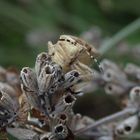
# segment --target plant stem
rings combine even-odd
[[[138,19],[128,25],[117,33],[111,38],[103,44],[101,46],[99,50],[100,53],[103,54],[105,53],[114,46],[122,40],[137,30],[140,29],[140,18],[138,18]]]
[[[111,122],[116,121],[119,119],[119,120],[123,118],[126,118],[137,113],[137,109],[133,108],[128,108],[124,110],[116,113],[112,115],[105,117],[101,119],[86,127],[81,129],[76,132],[75,131],[75,135],[80,135],[92,129],[99,127],[100,125],[104,125]]]

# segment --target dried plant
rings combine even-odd
[[[102,66],[103,72],[99,72],[89,67],[93,60],[97,62],[96,58],[99,54],[95,48],[81,39],[73,36],[66,35],[62,35],[56,44],[48,43],[48,52],[42,52],[37,56],[34,68],[25,67],[21,70],[20,77],[20,83],[19,81],[18,74],[12,71],[9,75],[9,71],[2,68],[0,70],[0,129],[6,131],[18,139],[23,140],[31,139],[34,140],[74,140],[76,136],[98,140],[116,140],[121,137],[129,135],[137,128],[139,120],[140,94],[140,68],[133,64],[129,64],[123,69],[114,63],[108,60],[102,60],[100,70]],[[80,114],[74,114],[73,107],[79,95],[83,95],[85,93],[94,91],[102,87],[104,88],[106,93],[119,98],[120,102],[122,105],[122,110],[116,113],[98,120],[95,120],[87,116],[83,116]],[[15,78],[10,78],[13,73]]]

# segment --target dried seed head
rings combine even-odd
[[[64,124],[67,120],[68,122],[68,118],[67,114],[63,113],[60,113],[59,116],[60,123]]]
[[[54,139],[49,139],[49,138],[51,135],[51,133],[45,133],[40,136],[40,140],[56,140]]]
[[[17,100],[17,96],[16,92],[13,87],[12,87],[6,83],[4,83],[0,82],[0,89],[1,89],[13,98],[15,98],[15,102]]]
[[[123,94],[124,92],[125,94],[126,89],[125,91],[125,87],[124,89],[121,85],[111,83],[107,83],[109,84],[106,84],[105,88],[105,92],[108,94],[118,96]]]
[[[102,66],[104,70],[110,69],[117,70],[118,70],[118,66],[114,63],[111,61],[107,59],[103,59],[101,63]]]
[[[108,82],[113,81],[114,77],[115,79],[116,74],[112,69],[108,69],[104,72],[103,79]]]
[[[55,112],[54,110],[53,114],[59,114],[61,112],[67,113],[66,114],[71,112],[73,106],[76,100],[75,96],[74,96],[69,93],[70,94],[65,95],[59,99],[58,103],[55,105]]]
[[[39,91],[42,93],[46,92],[47,90],[48,92],[48,88],[54,83],[55,77],[55,72],[53,71],[53,67],[49,65],[46,65],[46,66],[42,68],[41,72],[37,80],[38,80]]]
[[[127,74],[133,76],[138,79],[140,79],[140,67],[134,64],[128,63],[130,64],[127,64],[124,70]]]
[[[1,89],[0,90],[0,96],[1,94],[0,103],[0,128],[4,127],[11,123],[16,119],[19,107],[19,103],[18,105],[17,102],[13,99],[5,92]]]
[[[137,87],[132,88],[130,92],[130,100],[134,103],[140,103],[140,87],[139,86],[135,86]]]
[[[139,122],[138,117],[139,116],[134,115],[136,116],[132,116],[127,119],[116,126],[115,133],[117,136],[123,136],[131,134],[136,128],[138,124],[138,120]]]
[[[36,91],[37,89],[37,85],[36,76],[32,69],[31,69],[28,67],[24,67],[21,71],[20,78],[21,76],[21,81],[25,88],[26,86],[27,90],[32,91]]]
[[[68,125],[68,122],[71,117],[70,113],[68,112],[60,112],[57,114],[52,113],[51,115],[50,115],[52,120],[51,125],[52,128],[57,125],[59,124]]]
[[[63,100],[64,103],[68,105],[70,105],[74,104],[75,100],[76,100],[76,98],[70,94],[68,95],[66,95]]]
[[[127,80],[126,74],[114,63],[110,61],[105,59],[105,60],[102,61],[101,64],[104,70],[103,79],[107,82],[117,82],[120,83],[118,82],[123,81]]]
[[[38,97],[38,88],[36,76],[34,72],[32,71],[33,70],[27,67],[26,67],[22,69],[21,72],[20,76],[21,78],[21,83],[22,89],[25,94],[30,105],[36,108],[37,109],[41,109],[41,105],[40,101]]]
[[[47,64],[49,64],[51,60],[51,57],[45,52],[43,52],[37,56],[35,66],[35,71],[37,76],[39,76],[43,67]]]
[[[65,74],[64,78],[65,80],[64,84],[63,85],[65,89],[66,87],[66,89],[72,86],[77,83],[80,79],[80,75],[78,71],[74,70],[71,71]]]
[[[64,125],[60,124],[56,126],[55,126],[54,130],[54,134],[57,139],[65,139],[68,135],[68,128]]]
[[[70,128],[74,131],[76,131],[84,128],[88,126],[89,126],[89,125],[94,123],[94,120],[91,118],[87,116],[81,116],[81,114],[75,114],[71,120]]]

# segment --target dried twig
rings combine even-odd
[[[76,133],[75,131],[75,135],[79,135],[93,129],[98,127],[102,125],[106,125],[104,124],[110,123],[119,119],[123,119],[122,118],[124,119],[128,117],[129,116],[133,115],[137,113],[137,110],[134,108],[128,108],[124,110],[114,114],[106,117],[97,121],[94,123],[82,129],[77,131]]]

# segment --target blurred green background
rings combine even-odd
[[[0,64],[3,66],[15,66],[20,68],[26,65],[33,66],[34,62],[36,56],[39,52],[47,50],[47,45],[48,40],[52,40],[55,44],[56,39],[62,34],[70,34],[79,36],[82,33],[87,31],[91,28],[96,26],[101,30],[102,34],[102,38],[107,37],[111,37],[122,29],[127,25],[139,18],[140,14],[140,0],[78,0],[24,0],[0,0]],[[130,46],[133,46],[139,43],[140,30],[138,30],[124,39],[133,44]],[[113,55],[115,59],[118,57]]]
[[[133,62],[136,64],[140,65],[140,23],[139,19],[140,15],[140,0],[73,0],[0,0],[0,65],[5,67],[14,66],[20,69],[25,66],[33,67],[37,54],[43,51],[47,51],[47,43],[50,39],[54,44],[61,34],[69,34],[77,36],[81,36],[88,39],[88,32],[93,33],[94,39],[93,41],[91,37],[88,41],[94,44],[99,44],[94,46],[99,50],[109,41],[111,45],[111,50],[106,50],[104,54],[102,54],[102,58],[108,58],[122,65],[126,64],[128,62]],[[94,116],[94,118],[98,118],[117,111],[119,108],[114,100],[110,96],[106,101],[106,95],[99,95],[97,91],[97,93],[89,95],[82,97],[79,101],[76,106],[76,111],[86,115]],[[89,105],[89,97],[90,99],[94,98],[97,99],[95,102],[91,101]],[[129,33],[123,30],[128,26]],[[112,43],[115,39],[116,35],[118,40],[114,43]],[[90,108],[85,112],[82,108]],[[91,109],[91,105],[94,109],[94,114]],[[132,24],[136,21],[136,24]],[[85,103],[83,105],[83,99]],[[137,138],[140,138],[139,134]],[[125,34],[125,37],[122,36]],[[120,39],[118,39],[119,35]]]

